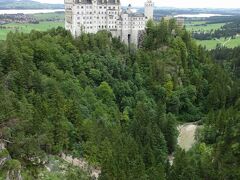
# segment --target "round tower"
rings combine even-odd
[[[147,19],[148,20],[153,19],[153,14],[154,2],[153,4],[152,0],[147,0],[147,2],[145,2],[145,15]]]

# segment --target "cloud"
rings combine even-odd
[[[169,7],[188,8],[240,8],[240,0],[153,0],[155,4],[155,6],[165,7]],[[122,5],[126,5],[131,4],[134,6],[144,6],[144,2],[147,0],[121,0]],[[64,3],[64,0],[36,0],[38,1],[48,3]]]

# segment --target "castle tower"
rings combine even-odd
[[[70,30],[73,36],[77,35],[76,34],[74,28],[75,23],[75,19],[74,19],[75,17],[73,13],[73,10],[75,1],[73,0],[64,0],[65,6],[65,29]]]
[[[147,0],[147,2],[145,4],[145,15],[147,18],[147,20],[153,19],[153,12],[154,2],[153,4],[152,0]]]

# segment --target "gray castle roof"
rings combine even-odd
[[[128,12],[127,10],[123,10],[122,13],[123,14],[128,14],[129,17],[145,17],[144,13],[138,13]]]
[[[98,4],[119,4],[120,2],[120,0],[97,0],[98,2]]]
[[[128,15],[131,17],[144,17],[146,16],[142,13],[132,13]]]
[[[113,5],[121,3],[120,2],[120,0],[97,0],[97,4],[108,4]],[[74,1],[77,3],[84,4],[92,4],[92,1],[94,0],[80,0],[82,1],[79,0]]]

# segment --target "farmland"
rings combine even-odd
[[[187,30],[192,31],[190,32],[199,31],[210,32],[210,31],[219,29],[224,25],[226,24],[224,23],[208,24],[206,22],[202,22],[200,21],[198,22],[187,24],[186,25]]]
[[[191,32],[196,34],[199,33],[210,33],[210,34],[217,30],[221,30],[223,26],[227,24],[228,23],[210,23],[206,21],[186,21],[185,25],[187,30]],[[240,45],[240,37],[237,35],[230,37],[224,37],[207,39],[207,40],[202,39],[198,39],[196,40],[198,44],[206,47],[206,49],[214,49],[217,45],[218,44],[225,46],[229,48],[233,48]]]
[[[15,32],[19,32],[28,33],[32,30],[42,31],[46,31],[46,30],[59,27],[59,26],[62,27],[64,26],[64,22],[53,22],[43,21],[38,24],[34,24],[26,23],[28,24],[12,23],[1,26],[3,28],[1,29],[0,30],[0,40],[5,40],[7,35],[10,31]]]
[[[40,21],[48,21],[46,20],[50,21],[48,20],[55,21],[64,21],[65,16],[64,12],[56,12],[54,13],[47,13],[33,14],[33,17]]]
[[[206,47],[206,49],[213,49],[218,45],[216,44],[224,45],[229,48],[233,48],[240,45],[240,37],[235,37],[234,39],[226,38],[228,39],[222,38],[218,39],[206,40],[197,40],[197,42],[198,44]]]
[[[19,32],[28,33],[32,31],[30,30],[45,31],[49,29],[60,27],[64,27],[64,13],[59,13],[55,12],[57,13],[36,14],[32,15],[39,23],[13,23],[5,24],[0,26],[0,40],[5,40],[8,33],[11,32]]]

